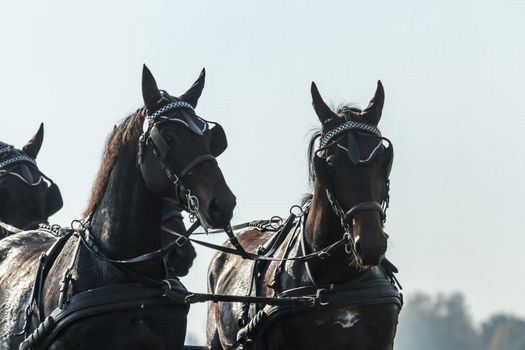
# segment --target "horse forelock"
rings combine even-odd
[[[124,121],[114,128],[108,136],[100,167],[95,181],[93,186],[91,195],[86,209],[82,215],[86,217],[95,210],[98,204],[102,199],[106,190],[113,169],[119,157],[129,157],[136,162],[138,150],[138,141],[141,134],[144,120],[146,113],[145,108],[141,108],[123,120]]]

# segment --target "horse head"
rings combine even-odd
[[[314,153],[312,162],[316,180],[316,187],[325,192],[332,209],[339,218],[347,237],[347,252],[353,254],[358,265],[365,266],[378,265],[383,258],[387,248],[387,236],[383,230],[386,208],[388,204],[389,175],[393,157],[393,149],[391,143],[383,137],[377,127],[381,117],[384,100],[384,92],[382,84],[378,82],[377,89],[367,108],[361,110],[356,108],[344,107],[335,112],[331,110],[323,100],[315,84],[312,83],[311,91],[314,109],[322,125],[319,149]]]
[[[40,223],[47,222],[48,217],[58,211],[63,205],[61,194],[58,186],[37,167],[36,158],[42,145],[44,133],[43,124],[41,124],[37,132],[27,144],[20,150],[10,145],[0,142],[0,221],[22,229],[33,229]]]
[[[229,223],[237,200],[226,183],[216,159],[227,147],[226,134],[218,123],[208,121],[194,113],[205,82],[205,72],[204,68],[198,78],[190,89],[177,98],[158,88],[154,78],[149,69],[144,65],[142,81],[142,91],[147,114],[139,147],[139,162],[142,176],[149,189],[159,196],[174,199],[185,209],[200,219],[202,225],[223,228]]]

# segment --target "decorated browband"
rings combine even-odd
[[[355,130],[367,133],[372,134],[378,137],[382,137],[381,133],[377,127],[368,123],[352,121],[346,121],[337,127],[327,132],[321,140],[320,145],[321,148],[325,147],[336,137],[340,134],[346,131],[351,130]]]
[[[150,128],[150,122],[155,122],[161,120],[169,120],[182,122],[189,129],[196,134],[202,135],[207,128],[208,127],[208,123],[200,118],[197,118],[203,123],[203,127],[201,128],[197,125],[193,119],[186,113],[183,113],[182,119],[176,118],[169,118],[163,115],[167,112],[176,109],[183,109],[185,108],[194,111],[194,109],[192,105],[184,101],[173,101],[160,108],[154,112],[146,116],[144,128],[144,132]]]
[[[36,161],[32,158],[24,154],[17,150],[12,146],[9,145],[7,146],[0,147],[0,169],[2,169],[13,164],[20,162],[27,162],[37,167]]]

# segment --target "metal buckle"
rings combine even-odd
[[[352,254],[354,240],[352,234],[352,226],[344,224],[342,224],[345,231],[343,235],[342,240],[344,245],[345,251],[348,254]]]
[[[302,216],[304,213],[304,211],[302,207],[298,205],[293,205],[290,209],[290,215],[293,215],[297,217]]]
[[[182,247],[188,240],[188,238],[182,235],[178,235],[180,236],[175,240],[175,244],[176,244],[180,247]],[[182,243],[179,242],[182,241]]]
[[[164,169],[167,176],[170,181],[175,185],[179,182],[179,179],[177,175],[173,172],[172,172],[170,168],[165,164]]]
[[[269,223],[270,228],[277,230],[283,225],[283,219],[279,216],[275,215],[270,218]]]
[[[324,300],[324,295],[330,291],[327,289],[322,288],[317,290],[316,295],[317,304],[321,306],[325,306],[329,304],[329,302],[325,301]]]

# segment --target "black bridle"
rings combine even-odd
[[[35,160],[17,149],[13,146],[7,145],[9,146],[0,147],[0,177],[7,176],[12,176],[16,178],[29,186],[38,186],[44,178],[48,179],[38,168]],[[34,179],[29,169],[30,168],[36,170],[39,174],[38,178]],[[20,168],[21,173],[13,171],[16,167]]]
[[[173,249],[189,241],[228,253],[239,255],[247,259],[273,261],[307,261],[311,259],[322,259],[346,243],[344,238],[320,251],[302,256],[278,258],[246,252],[242,247],[228,248],[197,241],[189,238],[191,234],[201,223],[199,214],[192,226],[184,233],[174,233],[180,238],[158,250],[126,260],[113,260],[106,255],[97,240],[89,232],[89,217],[87,222],[74,222],[69,233],[60,233],[60,229],[52,233],[62,236],[57,248],[52,247],[45,256],[56,256],[51,259],[43,259],[39,267],[39,271],[48,271],[54,260],[69,237],[76,236],[78,240],[78,246],[82,245],[95,257],[112,265],[132,277],[141,284],[123,284],[99,288],[76,295],[68,299],[67,292],[70,281],[69,270],[65,273],[62,283],[59,307],[49,316],[40,323],[35,331],[29,333],[33,306],[41,305],[40,292],[33,295],[27,308],[25,324],[21,333],[27,336],[24,349],[30,349],[40,342],[49,342],[60,329],[84,316],[81,306],[92,314],[115,311],[121,309],[134,309],[147,298],[153,298],[154,305],[187,304],[207,301],[238,302],[311,308],[325,305],[331,300],[317,291],[315,296],[285,296],[269,297],[191,293],[184,289],[178,280],[156,280],[139,274],[127,266],[132,264],[165,257]],[[183,178],[200,163],[210,160],[216,161],[213,153],[198,156],[187,164],[181,171],[176,172],[166,163],[166,157],[169,147],[157,127],[158,122],[174,122],[181,119],[165,117],[148,124],[140,140],[139,163],[142,163],[142,154],[144,146],[150,142],[154,147],[154,153],[169,180],[176,186],[179,193],[184,193],[186,189],[183,184]],[[367,210],[378,210],[383,221],[385,217],[385,211],[388,204],[388,186],[383,204],[371,201],[360,203],[346,211],[343,210],[336,198],[327,190],[334,211],[341,219],[341,224],[347,227],[357,213]],[[193,204],[191,192],[187,190],[186,205],[184,209],[198,213],[198,202]],[[283,225],[282,234],[286,235],[287,227],[291,228],[297,216],[292,211],[287,221],[289,225]],[[34,285],[34,290],[38,291],[45,280],[45,273],[38,275]],[[115,299],[110,306],[100,304],[100,300],[107,300],[111,298]],[[351,131],[355,129],[344,129],[333,135],[334,139],[340,133]],[[396,295],[388,296],[399,303],[399,296],[396,289]],[[232,227],[228,225],[226,232],[233,237]],[[65,317],[70,314],[76,317],[69,320]],[[306,211],[302,210],[299,216],[306,216]],[[129,304],[121,302],[121,299],[130,300]],[[186,105],[174,108],[188,108]],[[344,295],[346,302],[350,299]],[[134,292],[137,288],[140,293]]]
[[[46,215],[49,216],[53,214],[62,207],[62,200],[60,191],[55,183],[39,169],[35,160],[24,153],[18,150],[14,146],[8,145],[0,147],[0,178],[10,176],[15,178],[30,187],[35,187],[41,185],[46,179],[48,189],[46,195]],[[46,219],[42,220],[34,220],[20,228],[22,231],[37,228],[40,223],[47,223]],[[30,169],[34,170],[39,175],[35,178],[31,173]]]
[[[199,210],[199,202],[184,183],[184,178],[198,165],[207,161],[216,161],[215,157],[223,152],[227,144],[226,138],[221,126],[216,123],[213,129],[209,129],[209,122],[199,118],[203,125],[201,130],[187,113],[188,109],[194,110],[190,104],[179,100],[173,101],[146,117],[144,130],[139,140],[138,164],[142,173],[144,148],[150,144],[153,148],[153,153],[171,184],[175,185],[175,192],[181,207],[189,212],[194,218],[193,225],[180,236],[184,238],[175,240],[157,250],[125,260],[110,258],[102,248],[100,242],[90,233],[92,212],[88,216],[85,221],[74,221],[70,230],[63,230],[59,227],[41,227],[41,229],[59,237],[50,249],[41,258],[31,296],[26,308],[25,322],[19,335],[26,335],[20,349],[30,349],[44,347],[52,340],[59,330],[74,321],[88,314],[92,315],[124,309],[136,309],[138,305],[158,305],[189,304],[184,298],[188,293],[178,280],[158,279],[143,275],[129,267],[134,264],[155,259],[162,259],[173,250],[185,243],[188,237],[197,227],[202,226],[206,229],[207,225]],[[122,284],[108,286],[86,291],[69,297],[68,292],[72,279],[72,270],[79,250],[81,246],[97,259],[108,263],[135,281],[128,287]],[[193,132],[201,136],[207,131],[212,132],[210,146],[211,153],[205,153],[194,158],[179,171],[175,171],[166,161],[170,148],[159,129],[160,124],[167,122],[182,123]],[[69,267],[62,277],[58,307],[45,319],[42,311],[43,299],[43,288],[47,274],[70,237],[77,237],[76,247]],[[40,322],[34,331],[30,333],[32,316],[36,313]],[[177,117],[167,117],[163,113],[181,109]]]
[[[170,182],[175,186],[175,196],[174,200],[179,203],[180,207],[188,211],[193,223],[197,217],[202,226],[206,229],[210,227],[204,217],[201,213],[198,199],[184,183],[184,178],[189,174],[200,164],[206,162],[211,161],[216,163],[216,156],[220,155],[225,149],[227,145],[226,137],[221,125],[219,123],[207,121],[201,118],[197,119],[203,124],[199,127],[189,114],[188,110],[194,112],[193,106],[188,103],[174,98],[166,94],[164,95],[170,102],[152,113],[148,114],[144,122],[143,132],[139,140],[139,166],[142,166],[143,160],[144,148],[148,145],[152,145],[154,154]],[[189,162],[180,170],[176,171],[167,163],[167,157],[169,153],[170,147],[164,138],[159,128],[162,124],[168,122],[175,122],[183,125],[196,135],[202,136],[207,132],[211,132],[212,139],[210,145],[210,153],[205,153],[197,156]],[[180,111],[180,115],[169,117],[164,114],[176,110]],[[215,124],[213,128],[209,128],[209,124]]]
[[[345,244],[347,253],[351,253],[353,249],[354,238],[353,227],[353,218],[360,213],[366,211],[378,211],[383,226],[386,221],[386,211],[389,205],[389,189],[390,185],[389,174],[393,159],[393,147],[390,140],[382,136],[378,128],[374,125],[365,122],[355,121],[345,115],[345,122],[339,125],[335,128],[327,132],[321,137],[320,146],[314,153],[314,167],[317,177],[319,177],[318,170],[320,163],[325,161],[317,154],[323,151],[334,145],[346,150],[349,161],[355,165],[363,165],[372,161],[380,149],[386,149],[389,157],[385,181],[385,192],[383,200],[380,203],[376,201],[365,201],[358,203],[349,209],[345,211],[337,198],[330,185],[324,187],[333,212],[339,217],[342,226],[345,232],[346,243]],[[360,134],[377,138],[379,140],[378,144],[365,159],[361,159],[361,153],[356,138],[356,134]],[[338,141],[347,136],[348,148],[341,146]],[[383,143],[384,140],[388,143],[388,149]]]

